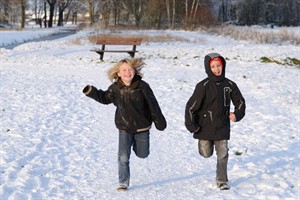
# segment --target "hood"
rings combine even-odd
[[[223,80],[224,78],[225,80],[225,75],[226,63],[225,59],[220,54],[216,53],[211,53],[207,55],[206,55],[204,59],[204,64],[205,70],[207,74],[209,79],[215,82],[218,82]],[[223,68],[221,76],[215,76],[211,70],[210,67],[209,63],[212,58],[216,58],[217,57],[221,58],[223,64]]]

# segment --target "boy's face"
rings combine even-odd
[[[135,74],[135,70],[127,63],[125,62],[120,66],[119,70],[118,75],[121,79],[125,85],[129,86],[130,85],[133,78]]]
[[[215,76],[220,76],[222,73],[223,68],[222,67],[221,63],[218,61],[212,61],[210,65],[211,70]]]

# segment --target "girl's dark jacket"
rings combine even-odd
[[[236,117],[236,121],[240,121],[244,117],[246,108],[245,101],[239,89],[235,83],[225,77],[226,60],[218,54],[214,53],[205,56],[204,62],[205,70],[208,76],[208,77],[197,84],[194,92],[186,104],[185,115],[185,127],[192,133],[194,138],[204,140],[230,140],[230,121],[229,117],[230,111],[231,100],[234,106],[234,113]],[[216,57],[220,57],[223,63],[223,70],[221,76],[215,76],[210,69],[209,61]]]
[[[116,106],[115,117],[115,121],[116,127],[120,130],[126,131],[128,133],[133,133],[145,131],[150,129],[153,121],[158,130],[164,130],[167,126],[165,118],[162,113],[158,103],[149,84],[142,80],[140,76],[135,75],[130,86],[124,85],[121,81],[117,81],[110,85],[106,91],[99,90],[93,86],[86,86],[83,91],[87,96],[95,100],[100,103],[104,104],[108,104],[112,103]]]

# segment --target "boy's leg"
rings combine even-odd
[[[217,184],[223,183],[227,183],[228,181],[227,172],[228,154],[228,141],[226,140],[221,140],[219,141],[214,141],[217,157],[217,165],[216,178]]]
[[[198,148],[200,155],[206,158],[207,158],[213,155],[213,141],[205,140],[199,140],[198,143]]]
[[[131,151],[131,147],[133,139],[133,135],[122,131],[120,131],[119,134],[119,140],[118,159],[118,164],[119,182],[120,186],[127,188],[129,186],[130,176],[130,171],[129,162]]]
[[[134,134],[133,145],[133,149],[136,155],[140,158],[145,158],[149,155],[150,151],[150,144],[149,140],[150,136],[150,132],[148,131],[144,131],[146,132],[142,132]]]

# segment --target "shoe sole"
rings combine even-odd
[[[118,189],[117,187],[117,192],[125,192],[127,189],[128,188],[120,187]]]
[[[221,190],[229,190],[231,188],[227,187],[225,188],[218,188]]]
[[[230,188],[227,184],[223,184],[221,185],[217,184],[217,187],[221,190],[229,190]]]

